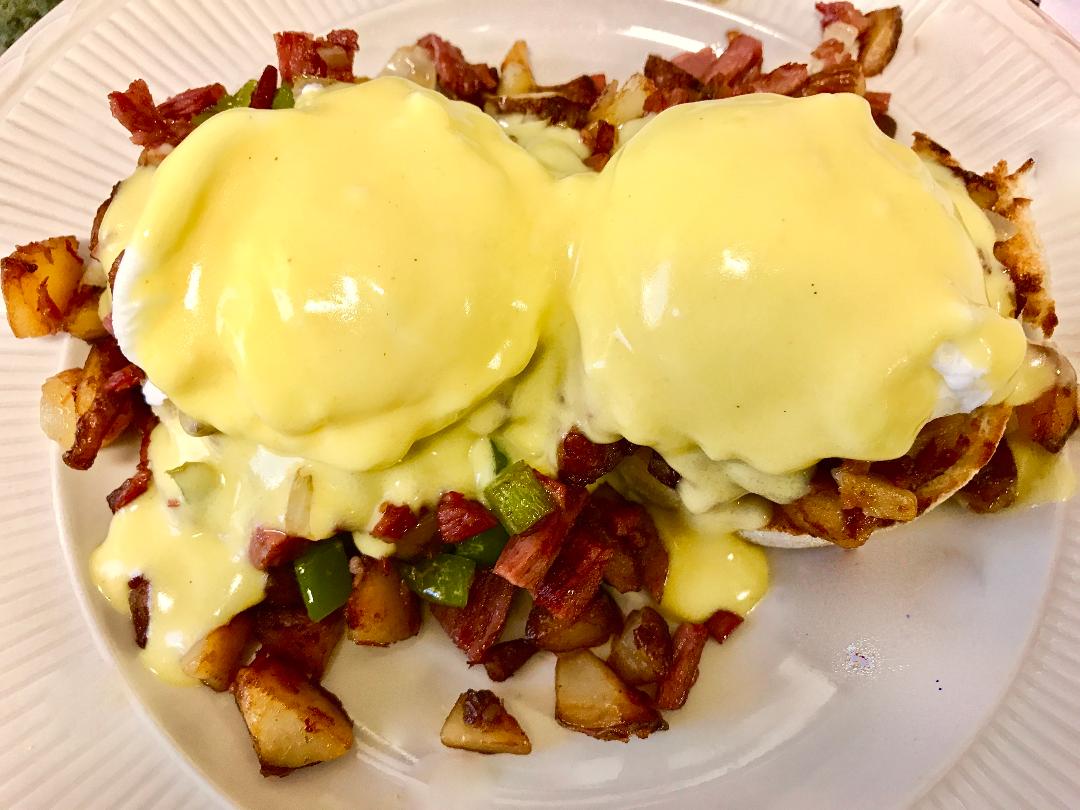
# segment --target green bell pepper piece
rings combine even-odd
[[[284,84],[276,90],[272,101],[272,109],[288,109],[294,107],[295,101],[293,91],[291,85]]]
[[[496,526],[452,546],[453,553],[471,559],[482,566],[489,567],[494,566],[510,537],[502,526]]]
[[[433,603],[460,608],[465,607],[468,601],[470,587],[475,573],[476,564],[472,559],[452,554],[439,554],[432,558],[413,564],[402,564],[400,568],[401,576],[408,586],[419,596]]]
[[[510,534],[517,534],[523,532],[554,510],[555,506],[547,492],[534,474],[533,469],[522,461],[517,461],[505,469],[486,487],[484,494],[490,508]]]
[[[494,462],[494,469],[496,474],[500,473],[506,468],[509,463],[509,459],[505,453],[493,439],[491,442],[491,446]]]
[[[346,603],[351,591],[352,580],[342,538],[319,541],[293,563],[302,598],[309,616],[314,621],[320,621]]]

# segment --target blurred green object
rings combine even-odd
[[[58,4],[59,0],[0,0],[0,53],[7,49],[15,40],[45,14]]]

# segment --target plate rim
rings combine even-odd
[[[994,758],[983,753],[979,744],[999,722],[1000,716],[1013,699],[1018,679],[1032,667],[1033,658],[1042,655],[1046,618],[1056,599],[1055,586],[1062,577],[1062,566],[1069,550],[1065,529],[1070,514],[1080,510],[1075,500],[1068,509],[1060,509],[1055,516],[1055,551],[1048,584],[1037,611],[1038,617],[998,701],[988,707],[984,717],[952,761],[944,763],[931,777],[917,804],[939,807],[949,806],[949,796],[934,796],[949,782],[979,783],[987,771],[994,773],[984,762]],[[29,53],[40,37],[55,24],[63,20],[70,26],[92,21],[124,4],[127,0],[65,0],[41,19],[0,56],[0,89],[4,90],[5,102],[0,107],[0,121],[34,83],[35,75],[46,69],[52,60]],[[90,626],[95,652],[111,664],[116,646],[91,612],[90,590],[80,586],[84,580],[69,543],[63,539],[71,521],[68,508],[60,493],[59,454],[50,451],[48,464],[52,510],[68,580],[73,584],[81,618]],[[168,731],[155,721],[127,678],[123,677],[124,690],[141,721],[148,724],[166,744],[174,761],[182,762],[186,772],[214,792],[220,801],[228,801],[210,777],[187,754]],[[1022,0],[996,0],[997,6],[1038,25],[1072,49],[1077,62],[1071,67],[1080,70],[1080,43],[1045,13]],[[424,0],[367,0],[371,5],[368,13],[402,3],[420,5]],[[57,364],[72,352],[70,339],[57,343]],[[5,70],[12,62],[31,56],[30,60],[6,76]],[[685,5],[693,5],[714,11],[714,7],[688,0],[664,0]],[[962,788],[954,785],[950,789],[953,797],[963,796]],[[65,28],[61,35],[78,37],[78,31]],[[971,772],[983,772],[977,780]],[[22,84],[19,93],[9,92]],[[1080,739],[1080,730],[1073,729],[1075,736]],[[1073,602],[1080,602],[1080,596],[1073,596]]]

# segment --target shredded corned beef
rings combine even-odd
[[[428,34],[417,41],[418,45],[428,51],[435,65],[439,86],[450,97],[477,104],[482,104],[484,94],[496,92],[498,84],[498,74],[496,69],[486,64],[471,64],[466,61],[460,49],[434,34]]]
[[[590,151],[590,155],[585,159],[584,163],[595,171],[601,171],[606,164],[615,148],[617,131],[613,125],[607,121],[600,119],[590,124],[581,130],[582,141]]]
[[[250,99],[249,107],[253,109],[271,109],[277,86],[278,70],[271,65],[267,65],[260,76]]]
[[[701,83],[718,58],[712,47],[708,46],[696,52],[684,52],[674,57],[671,61],[673,65],[688,73]]]
[[[129,363],[129,364],[110,375],[104,383],[104,390],[108,392],[119,392],[127,390],[141,384],[146,378],[145,372],[136,365]]]
[[[613,542],[596,526],[580,520],[570,532],[557,557],[543,580],[534,593],[534,601],[562,621],[570,622],[577,618],[599,590],[605,565],[614,553]]]
[[[466,608],[456,608],[439,605],[431,605],[431,612],[455,644],[464,651],[470,664],[481,663],[489,650],[498,639],[506,623],[515,589],[513,585],[494,573],[483,570],[478,570],[472,583]]]
[[[823,30],[831,24],[837,22],[845,23],[852,26],[858,30],[860,34],[868,29],[871,21],[868,17],[860,12],[849,2],[818,2],[815,7],[821,16],[821,25]]]
[[[870,105],[871,109],[876,116],[882,116],[888,113],[891,100],[891,93],[867,91],[864,95],[864,97]]]
[[[116,91],[108,95],[112,114],[131,134],[131,142],[147,149],[153,149],[167,145],[175,146],[194,128],[193,117],[214,106],[227,92],[222,84],[214,84],[188,90],[168,99],[160,105],[155,105],[151,94],[144,80],[139,79],[132,82],[126,91]]]
[[[754,67],[760,67],[763,57],[763,47],[761,41],[748,35],[740,34],[732,39],[725,50],[707,70],[701,80],[706,84],[719,82],[730,85],[743,76]]]
[[[149,458],[150,437],[154,428],[158,422],[158,418],[151,413],[147,412],[140,425],[142,431],[139,458],[135,473],[107,496],[107,502],[110,510],[114,513],[128,504],[147,490],[152,479]]]
[[[590,484],[611,471],[627,456],[633,452],[634,446],[625,440],[604,444],[594,443],[575,427],[565,435],[557,451],[558,474],[561,480],[574,485],[583,486]],[[612,127],[612,144],[614,132]]]
[[[441,496],[436,509],[436,514],[439,534],[445,543],[460,542],[497,526],[499,521],[479,502],[468,498],[456,491],[448,491]]]
[[[643,71],[644,75],[654,83],[658,89],[663,90],[681,89],[696,90],[701,90],[701,83],[696,76],[674,62],[653,54],[648,56]],[[707,49],[710,55],[710,60],[714,58],[711,49]],[[694,57],[698,54],[684,54],[683,56]]]
[[[495,566],[495,572],[510,582],[532,592],[540,585],[556,558],[569,532],[585,504],[588,494],[583,488],[564,484],[537,473],[537,477],[544,486],[556,506],[556,510],[522,533],[512,536],[503,550]]]
[[[358,35],[354,30],[339,29],[332,31],[324,37],[317,38],[308,32],[291,31],[281,32],[274,35],[281,77],[284,83],[291,84],[300,77],[318,78],[349,82],[354,81],[353,62],[358,46]]]
[[[843,43],[836,39],[827,39],[820,43],[810,54],[820,63],[820,68],[830,68],[847,61],[852,61],[852,57],[847,51]]]
[[[293,560],[306,550],[311,541],[304,538],[288,534],[282,530],[263,527],[259,526],[253,531],[249,540],[248,555],[250,561],[255,568],[264,571]]]
[[[657,707],[664,710],[673,710],[681,708],[685,703],[691,689],[698,679],[700,659],[710,633],[704,625],[687,623],[682,623],[673,635],[673,660],[670,668],[658,684],[655,702]]]
[[[388,503],[381,504],[382,515],[371,531],[372,536],[388,540],[399,540],[418,524],[418,517],[411,508],[405,505],[396,505]]]

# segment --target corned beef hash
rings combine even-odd
[[[102,596],[130,615],[143,662],[163,679],[233,692],[264,774],[277,774],[341,756],[353,744],[352,720],[320,680],[341,638],[383,647],[415,636],[426,614],[497,683],[537,656],[555,652],[556,719],[566,728],[608,741],[650,736],[688,699],[704,644],[724,641],[767,591],[767,545],[860,547],[875,532],[910,521],[952,496],[977,513],[1068,498],[1074,482],[1061,450],[1078,423],[1075,371],[1048,342],[1057,321],[1021,181],[1032,164],[975,175],[921,133],[911,148],[896,141],[889,94],[866,89],[894,55],[902,32],[899,8],[863,13],[840,1],[817,4],[824,35],[807,63],[764,69],[761,41],[740,32],[698,52],[648,57],[642,71],[619,83],[598,72],[551,86],[537,82],[524,41],[514,42],[500,68],[469,63],[458,48],[432,33],[396,51],[377,78],[354,76],[355,31],[276,34],[278,63],[232,93],[216,83],[156,103],[142,80],[108,96],[113,115],[142,150],[136,167],[98,208],[86,250],[70,235],[19,246],[3,263],[3,291],[11,330],[21,338],[65,332],[90,344],[85,363],[44,382],[40,420],[73,469],[90,468],[101,448],[130,431],[142,437],[136,472],[107,497],[113,524],[91,563]],[[465,690],[441,730],[444,745],[485,753],[530,753],[528,734],[491,690]],[[523,634],[505,632],[512,604],[528,612]]]

